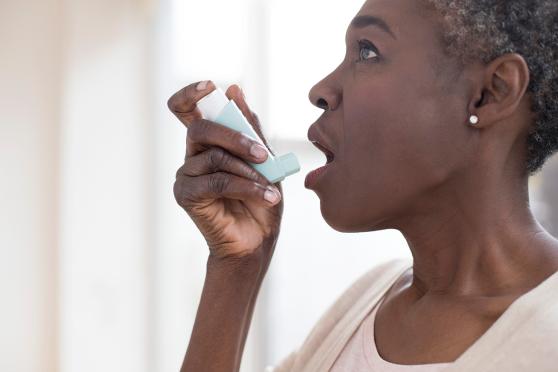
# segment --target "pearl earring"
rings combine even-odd
[[[470,124],[475,125],[479,122],[479,120],[478,116],[474,115],[471,115],[469,119]]]

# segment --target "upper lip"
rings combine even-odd
[[[308,140],[315,146],[325,154],[327,159],[327,164],[334,160],[334,154],[330,147],[323,138],[320,134],[318,128],[317,130],[314,124],[309,129],[307,135]]]

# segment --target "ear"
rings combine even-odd
[[[516,111],[522,100],[528,87],[530,76],[528,65],[522,56],[516,53],[507,53],[495,59],[485,66],[483,75],[484,77],[480,86],[469,106],[469,114],[478,116],[480,120],[476,127],[486,127],[504,120],[513,115]]]

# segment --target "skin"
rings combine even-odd
[[[367,0],[357,15],[378,15],[390,26],[393,36],[376,26],[350,27],[347,32],[347,54],[338,67],[310,90],[310,101],[325,111],[309,129],[309,138],[319,141],[334,152],[335,158],[312,188],[320,199],[322,216],[331,227],[343,233],[397,229],[404,235],[414,258],[413,267],[388,291],[376,317],[375,332],[378,351],[386,360],[400,364],[451,363],[484,334],[512,303],[558,270],[558,242],[537,223],[529,207],[524,140],[533,119],[526,90],[530,72],[522,56],[507,53],[488,64],[472,63],[463,66],[443,53],[437,17],[418,0]],[[264,162],[249,156],[250,140],[215,123],[203,121],[194,103],[214,89],[213,84],[198,92],[193,83],[169,98],[169,107],[187,128],[187,154],[184,165],[178,170],[174,190],[175,197],[205,236],[209,249],[206,279],[182,371],[238,371],[254,305],[279,235],[283,200],[271,204],[263,199],[265,189],[271,185],[243,162]],[[262,138],[260,124],[236,85],[226,90]],[[358,45],[358,39],[368,39],[379,52]],[[467,122],[470,114],[476,114],[481,120],[474,128]],[[274,185],[276,191],[281,192],[280,184]]]
[[[472,63],[460,71],[458,63],[445,55],[439,40],[436,16],[428,13],[420,2],[405,0],[366,1],[359,13],[379,16],[386,21],[396,38],[374,26],[347,30],[347,57],[334,71],[312,88],[309,100],[326,111],[309,130],[309,137],[316,135],[335,153],[335,158],[313,189],[320,198],[322,214],[330,226],[341,232],[353,232],[398,229],[406,239],[414,259],[413,269],[395,284],[378,311],[375,332],[378,350],[385,359],[400,364],[422,364],[454,361],[488,329],[513,301],[558,270],[558,243],[535,221],[528,204],[528,178],[524,169],[525,150],[524,139],[533,120],[526,91],[529,79],[528,65],[520,55],[504,55],[487,65]],[[378,55],[366,48],[360,63],[357,39],[367,38],[379,49]],[[472,128],[468,122],[469,114],[477,115],[481,122]]]
[[[203,120],[195,103],[215,89],[215,85],[211,82],[204,88],[197,90],[198,83],[192,84],[175,93],[168,101],[169,108],[187,128],[187,148],[185,162],[177,171],[173,190],[177,203],[188,213],[207,241],[209,252],[206,275],[199,306],[186,354],[180,371],[186,371],[238,371],[257,296],[273,254],[279,233],[283,208],[282,189],[279,183],[272,185],[261,175],[248,166],[246,162],[262,163],[267,159],[267,155],[261,158],[251,156],[250,150],[257,142],[224,126]],[[233,85],[227,89],[226,96],[235,102],[267,147],[257,115],[251,111],[239,86]],[[266,201],[264,196],[267,189],[278,197],[272,202]]]

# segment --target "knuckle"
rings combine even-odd
[[[167,101],[167,105],[170,110],[175,114],[182,113],[192,104],[193,97],[188,93],[190,86],[186,86],[173,94]]]
[[[181,166],[180,169],[179,167],[175,174],[175,180],[179,180],[177,179],[180,177],[183,172],[183,167],[185,166]]]
[[[248,137],[248,136],[241,132],[236,132],[236,131],[232,133],[232,138],[231,140],[235,143],[239,144],[243,150],[243,152],[249,153],[251,148],[252,144],[254,141]]]
[[[219,172],[211,175],[208,179],[209,184],[208,186],[211,191],[217,194],[222,194],[229,186],[231,179],[230,177],[223,173]]]
[[[167,106],[171,112],[175,113],[179,111],[180,103],[178,92],[177,92],[170,97],[167,102]]]
[[[251,182],[250,181],[249,187],[250,191],[250,195],[251,195],[259,197],[261,193],[263,196],[263,192],[266,190],[262,187],[262,185],[255,181]]]
[[[218,147],[214,147],[208,151],[208,158],[209,166],[212,172],[216,172],[220,169],[225,168],[228,162],[228,157],[225,151]]]
[[[174,102],[174,95],[170,97],[167,101],[167,106],[170,111],[174,112],[175,103]]]
[[[183,182],[180,180],[176,180],[174,183],[173,188],[173,192],[175,200],[180,206],[184,206],[183,187]]]
[[[251,180],[259,183],[265,185],[266,182],[267,184],[267,179],[264,177],[258,172],[253,168],[249,166],[247,166],[246,169],[246,176]]]
[[[195,202],[197,194],[193,188],[195,186],[188,182],[188,177],[181,177],[174,181],[173,188],[173,194],[176,202],[183,208],[187,208],[190,202]]]
[[[204,121],[202,120],[193,120],[188,129],[188,133],[187,134],[190,139],[196,142],[204,142],[207,135],[208,128]]]

